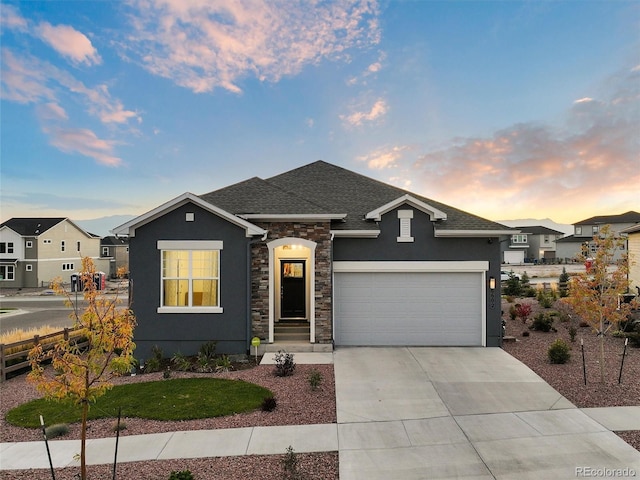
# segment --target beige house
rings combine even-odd
[[[64,282],[70,282],[71,275],[79,271],[82,257],[86,256],[92,258],[98,271],[108,272],[109,260],[100,258],[100,237],[90,234],[68,219],[69,218],[12,218],[0,224],[0,288],[47,287],[55,277],[61,277]]]
[[[630,266],[629,273],[630,286],[631,292],[640,295],[640,223],[623,230],[621,233],[628,235],[628,249]]]

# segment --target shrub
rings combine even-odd
[[[45,434],[47,439],[51,439],[63,436],[69,433],[69,428],[67,424],[55,424],[45,428]]]
[[[216,363],[215,371],[218,372],[228,372],[233,369],[233,366],[228,356],[226,355],[222,355],[222,357],[218,358],[215,363]]]
[[[522,323],[526,323],[527,320],[529,316],[532,312],[532,308],[531,304],[527,303],[522,303],[524,304],[517,304],[516,307],[516,316],[522,320]]]
[[[181,471],[172,471],[169,477],[169,480],[194,480],[194,477],[190,470],[183,470]]]
[[[570,358],[570,347],[564,340],[560,339],[556,339],[550,346],[548,350],[548,356],[550,363],[555,364],[565,364]]]
[[[187,371],[191,370],[192,366],[191,361],[180,352],[176,352],[172,358],[171,362],[175,369],[179,371]]]
[[[294,355],[281,350],[276,353],[274,357],[275,365],[274,371],[275,375],[281,377],[293,375],[295,368]]]
[[[561,275],[560,273],[558,284],[559,291],[560,297],[564,298],[568,296],[569,275],[566,271],[567,270],[564,266]]]
[[[208,341],[200,346],[198,354],[212,361],[215,356],[217,341]]]
[[[553,291],[548,292],[542,289],[537,291],[536,297],[541,307],[548,308],[552,307],[556,299]]]
[[[318,371],[314,369],[310,372],[309,379],[308,377],[309,384],[312,390],[317,390],[321,383],[323,379],[322,374]]]
[[[261,406],[261,410],[265,412],[270,412],[274,410],[277,406],[277,402],[275,398],[276,397],[269,396],[271,397],[265,397],[262,402]]]
[[[204,352],[199,352],[196,357],[195,370],[200,373],[209,373],[213,371],[215,364],[215,360],[208,357]]]
[[[163,354],[162,349],[157,345],[152,346],[152,356],[148,359],[144,363],[142,368],[144,373],[151,373],[155,372],[160,371],[162,363],[163,358]]]
[[[171,378],[171,371],[169,366],[167,366],[167,367],[163,372],[163,377],[164,379],[168,379]]]
[[[522,295],[522,287],[520,279],[511,273],[506,281],[503,289],[503,293],[508,296],[516,297]]]
[[[509,310],[509,315],[511,320],[515,320],[517,317],[517,306],[518,304],[514,305],[512,305]]]
[[[505,298],[508,303],[513,303],[515,299],[514,298],[512,295],[507,295],[506,298]]]
[[[531,328],[537,331],[548,332],[552,329],[553,323],[553,317],[547,314],[539,313],[534,319]]]
[[[571,342],[575,342],[576,335],[577,333],[577,329],[575,326],[571,326],[569,329],[569,334]]]

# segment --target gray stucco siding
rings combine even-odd
[[[499,284],[501,259],[499,237],[490,237],[438,238],[434,236],[434,227],[427,214],[415,209],[411,223],[411,235],[415,238],[413,242],[398,242],[399,230],[398,209],[403,210],[411,209],[405,205],[384,214],[379,223],[380,235],[376,238],[335,238],[333,244],[333,261],[378,261],[382,262],[403,261],[489,261],[489,269],[486,275],[487,279],[492,276],[497,279],[497,288],[492,292],[487,285],[486,292],[486,346],[500,346],[502,337],[501,316],[501,306]]]
[[[138,323],[134,335],[137,358],[148,358],[154,345],[158,345],[168,358],[178,351],[186,355],[195,354],[203,343],[210,340],[217,341],[217,353],[246,353],[248,349],[247,312],[248,284],[247,250],[250,239],[246,237],[245,230],[216,215],[191,204],[186,204],[138,228],[135,236],[130,239],[130,277],[133,283],[133,307]],[[157,247],[158,240],[215,240],[224,242],[220,256],[220,304],[224,313],[157,313],[160,304],[161,254]],[[195,214],[192,222],[184,221],[187,212]]]

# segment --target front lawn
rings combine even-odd
[[[255,410],[260,406],[264,398],[273,396],[272,392],[265,388],[245,381],[216,378],[180,378],[160,381],[126,384],[115,386],[90,406],[89,419],[117,417],[118,409],[122,407],[122,416],[158,420],[190,420],[223,416]],[[9,411],[6,416],[6,420],[13,425],[30,428],[40,427],[39,416],[42,415],[48,425],[63,423],[74,423],[80,421],[80,407],[69,403],[49,400],[41,398],[23,404]]]

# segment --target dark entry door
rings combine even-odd
[[[303,318],[306,316],[305,279],[305,260],[281,260],[281,318]]]

